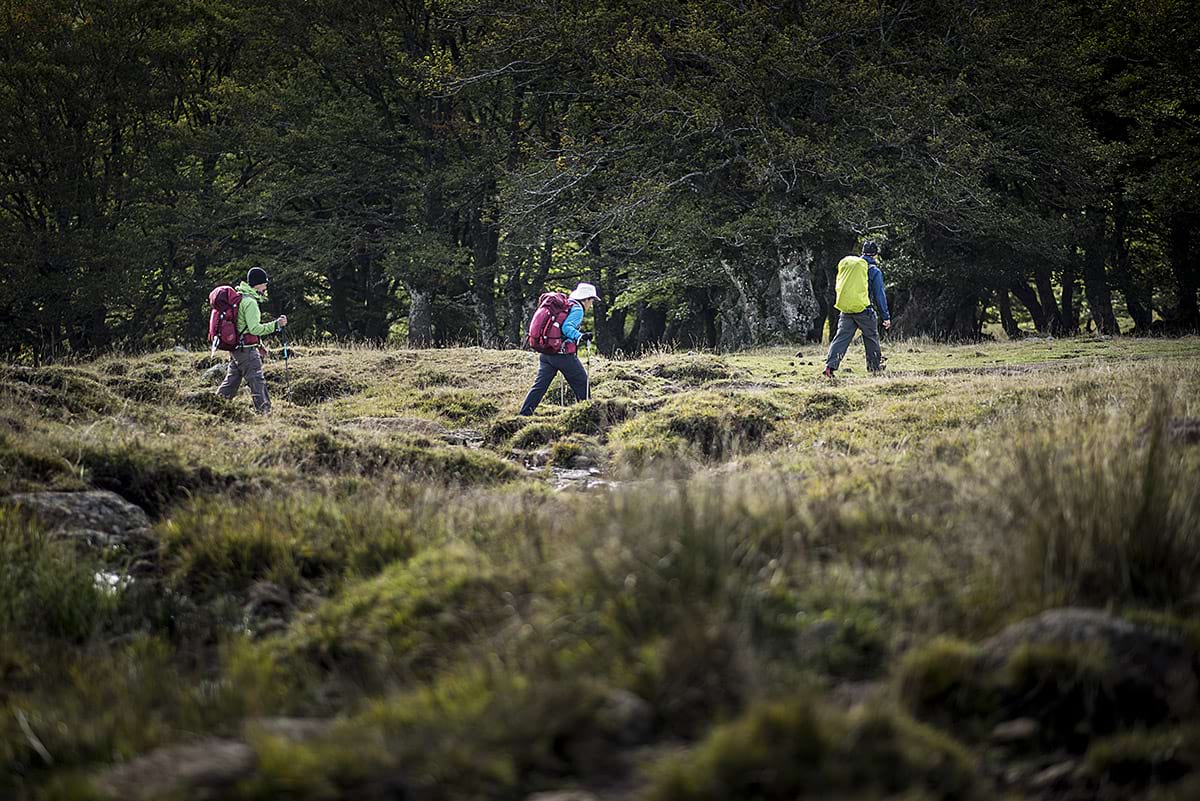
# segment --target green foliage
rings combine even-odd
[[[739,719],[718,728],[691,752],[667,763],[658,774],[646,797],[652,801],[720,801],[733,798],[755,798],[771,801],[794,799],[902,797],[953,800],[990,797],[975,779],[972,761],[963,748],[949,739],[894,712],[869,710],[847,715],[825,709],[806,697],[758,705]]]

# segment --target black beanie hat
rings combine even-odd
[[[863,255],[871,255],[873,256],[878,254],[878,244],[873,240],[867,240],[864,244],[862,250]]]
[[[253,267],[248,271],[246,281],[252,287],[262,284],[268,283],[268,277],[266,271],[259,267]]]

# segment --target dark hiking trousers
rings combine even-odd
[[[588,376],[582,364],[575,354],[540,354],[537,376],[521,407],[520,414],[527,416],[532,414],[549,388],[556,374],[561,371],[578,400],[586,400],[588,396]]]
[[[233,351],[225,378],[217,391],[218,395],[228,399],[234,398],[244,377],[250,389],[256,411],[260,413],[268,412],[271,406],[266,386],[261,355],[256,348]]]
[[[832,370],[837,370],[852,340],[856,330],[861,330],[866,352],[866,362],[868,371],[879,371],[881,363],[881,353],[877,317],[873,308],[869,307],[863,311],[855,314],[841,312],[836,333],[832,340],[825,365]]]

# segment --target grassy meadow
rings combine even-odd
[[[980,644],[1010,624],[1057,607],[1093,607],[1200,649],[1200,340],[1070,339],[947,345],[921,340],[885,341],[886,373],[868,377],[856,343],[835,383],[822,380],[820,345],[729,354],[663,352],[627,360],[590,359],[593,401],[563,404],[557,380],[533,419],[515,416],[537,361],[530,353],[468,349],[417,351],[295,346],[291,361],[267,364],[274,412],[256,417],[245,389],[232,403],[213,396],[223,358],[172,351],[39,367],[0,366],[0,494],[108,489],[146,510],[152,525],[137,541],[98,545],[57,536],[37,517],[0,503],[0,798],[66,800],[147,797],[158,791],[117,771],[159,748],[218,740],[243,747],[252,759],[217,792],[180,782],[158,797],[252,799],[514,799],[571,789],[601,800],[838,799],[843,801],[1072,798],[1181,800],[1200,797],[1200,717],[1188,704],[1151,718],[1128,708],[1096,649],[1028,647],[997,663]],[[1036,721],[1037,732],[1010,746],[995,729],[1016,719]]]

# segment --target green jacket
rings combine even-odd
[[[263,295],[257,292],[247,283],[244,281],[235,288],[243,297],[239,305],[237,324],[237,333],[242,334],[248,334],[260,337],[275,333],[278,329],[277,323],[273,321],[266,323],[261,322],[261,312],[259,303],[267,298]]]
[[[842,312],[856,314],[865,310],[870,303],[868,292],[868,262],[860,257],[851,255],[842,259],[837,266],[835,307]]]

